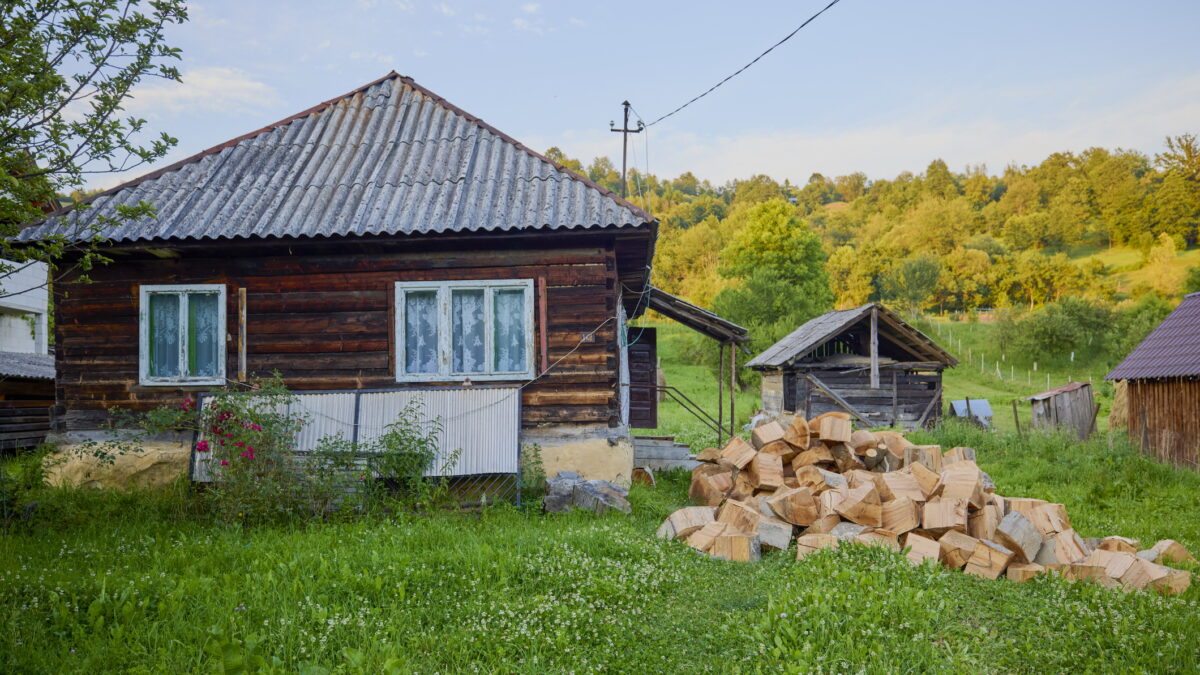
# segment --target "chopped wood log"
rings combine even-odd
[[[679,509],[674,512],[665,520],[656,533],[659,538],[674,539],[682,539],[687,537],[704,526],[715,521],[715,511],[712,507],[704,506],[693,506]]]
[[[933,471],[921,463],[916,463],[906,467],[918,485],[926,500],[933,496],[933,492],[939,484],[941,478],[939,474]]]
[[[846,478],[851,489],[858,487],[864,484],[872,484],[876,489],[881,503],[886,502],[895,498],[895,496],[887,482],[882,479],[885,474],[876,473],[864,470],[856,470],[842,474]]]
[[[944,499],[965,499],[973,509],[981,509],[985,503],[985,495],[979,469],[973,462],[964,460],[956,463],[942,471],[939,485],[934,488],[933,495],[940,495]]]
[[[882,512],[880,499],[874,484],[870,483],[851,489],[844,499],[834,508],[838,513],[851,522],[870,527],[882,527]]]
[[[685,543],[689,546],[701,552],[706,552],[709,550],[717,536],[724,534],[728,527],[728,523],[714,522],[706,525],[695,532],[686,539]]]
[[[1044,538],[1049,537],[1072,528],[1071,527],[1064,504],[1049,503],[1035,507],[1032,511],[1031,521]]]
[[[1001,519],[999,508],[994,504],[987,504],[981,509],[969,514],[968,531],[971,536],[981,539],[993,539],[995,530]]]
[[[779,455],[758,452],[748,466],[747,474],[751,485],[756,489],[765,488],[773,490],[783,485],[783,464]]]
[[[1013,551],[999,543],[989,540],[980,540],[977,544],[973,553],[967,562],[964,572],[970,574],[990,579],[998,579],[1016,556]]]
[[[721,452],[721,458],[727,460],[736,468],[741,469],[748,465],[753,459],[756,454],[755,448],[750,444],[738,437],[733,437]]]
[[[819,431],[821,423],[826,419],[831,417],[840,419],[849,422],[852,416],[847,412],[839,411],[830,411],[816,416],[808,421],[808,427],[813,435],[820,437]]]
[[[841,522],[835,526],[830,530],[829,534],[843,541],[850,541],[862,533],[873,530],[873,528],[864,525],[847,522]]]
[[[1164,561],[1171,562],[1196,562],[1196,560],[1188,550],[1181,544],[1174,540],[1159,540],[1150,550],[1156,555],[1151,562],[1160,563]]]
[[[798,561],[807,555],[825,548],[831,548],[836,549],[839,544],[839,540],[835,537],[829,534],[805,533],[796,538],[797,553],[796,558]]]
[[[778,492],[767,500],[770,508],[782,519],[794,525],[806,527],[812,524],[819,516],[817,499],[813,495],[810,489],[806,487],[801,487]]]
[[[779,517],[771,507],[769,501],[773,493],[764,492],[754,496],[751,501],[761,515],[768,517]]]
[[[784,441],[785,435],[785,429],[778,421],[770,421],[753,428],[751,435],[751,439],[755,449],[761,450],[765,446],[773,442],[780,441]]]
[[[848,419],[843,419],[836,417],[830,416],[822,419],[818,428],[818,435],[821,440],[828,441],[846,443],[850,442],[852,433],[852,425]]]
[[[1185,592],[1190,586],[1192,576],[1190,571],[1180,570],[1164,567],[1166,571],[1166,576],[1152,583],[1151,587],[1156,590],[1165,594],[1179,594]]]
[[[1100,549],[1096,549],[1083,560],[1074,562],[1103,567],[1107,576],[1114,579],[1120,579],[1138,559],[1136,555],[1130,553]]]
[[[731,534],[727,533],[716,536],[708,553],[713,557],[725,560],[743,562],[758,562],[761,557],[761,545],[759,539],[754,535],[738,533]]]
[[[707,448],[698,453],[693,456],[694,460],[702,462],[713,463],[717,462],[721,455],[721,451],[716,448]]]
[[[886,484],[893,498],[907,497],[915,502],[924,503],[928,498],[911,472],[899,471],[877,474],[882,482]]]
[[[877,546],[890,549],[896,552],[901,552],[901,547],[895,534],[884,530],[865,531],[855,536],[851,541],[870,546]]]
[[[757,535],[762,547],[777,550],[786,550],[790,545],[794,531],[792,524],[777,518],[762,517],[753,533]]]
[[[996,505],[998,508],[1001,516],[1005,515],[1009,512],[1008,505],[1008,500],[1000,495],[993,493],[989,493],[987,497],[987,503]]]
[[[976,462],[976,453],[974,448],[966,447],[955,447],[947,450],[943,454],[943,467],[947,466],[956,462],[963,461],[967,461]]]
[[[651,487],[655,487],[655,480],[652,471],[646,467],[635,467],[631,475],[631,482],[641,484],[647,485]]]
[[[1134,559],[1119,579],[1122,585],[1136,589],[1144,589],[1163,582],[1168,575],[1168,568],[1134,556]]]
[[[926,502],[923,507],[922,528],[940,536],[947,532],[953,530],[963,533],[967,532],[968,517],[967,501],[962,499],[948,499],[936,498]]]
[[[801,415],[795,415],[792,420],[791,424],[785,429],[784,441],[793,447],[799,452],[808,448],[811,436],[808,421]]]
[[[1072,530],[1067,530],[1044,540],[1033,562],[1044,565],[1061,564],[1070,564],[1082,562],[1091,552],[1084,541]]]
[[[733,486],[732,472],[722,471],[715,465],[705,465],[699,466],[694,474],[688,493],[689,499],[708,506],[717,506],[726,496]],[[716,472],[698,472],[705,467],[712,467],[719,470]]]
[[[1035,560],[1043,540],[1041,535],[1030,520],[1019,512],[1013,511],[1005,516],[996,528],[995,533],[995,541],[1015,553],[1015,562],[1031,562]]]
[[[1045,566],[1047,571],[1057,574],[1067,581],[1097,581],[1110,579],[1105,573],[1105,567],[1098,565],[1092,565],[1084,563],[1074,563],[1070,564],[1057,564]]]
[[[898,458],[902,459],[905,455],[905,449],[913,444],[904,437],[902,433],[894,431],[886,431],[874,431],[876,438],[884,444],[889,453]],[[940,463],[938,468],[940,469]]]
[[[807,534],[826,534],[832,531],[834,527],[842,523],[841,517],[835,513],[821,515],[821,516],[803,531]]]
[[[910,532],[905,539],[905,545],[909,548],[905,554],[906,558],[915,565],[919,565],[926,560],[941,561],[942,549],[939,543],[933,539]]]
[[[759,453],[771,454],[779,456],[782,462],[786,465],[798,454],[797,450],[789,444],[781,440],[769,443],[763,446]]]
[[[872,449],[879,450],[881,449],[886,450],[886,445],[878,440],[872,432],[860,429],[852,432],[850,441],[848,444],[856,455],[864,455],[866,451]]]
[[[1008,498],[1005,516],[1010,512],[1016,511],[1028,519],[1032,520],[1034,511],[1039,507],[1047,504],[1046,500],[1026,498]]]
[[[1139,541],[1119,536],[1110,536],[1102,539],[1098,544],[1097,549],[1101,550],[1130,553],[1131,554],[1137,554]]]
[[[884,529],[900,534],[906,533],[921,526],[921,509],[919,504],[908,497],[899,497],[882,505],[882,525]]]
[[[721,507],[716,521],[727,523],[736,531],[744,533],[753,533],[763,516],[752,506],[742,501],[730,499]]]
[[[836,460],[832,452],[827,446],[822,443],[815,446],[796,455],[791,462],[793,469],[798,470],[802,467],[813,465],[820,466],[827,469],[832,468],[836,466]]]
[[[754,494],[755,490],[746,471],[739,471],[734,475],[733,486],[727,498],[742,501],[748,500]]]
[[[951,569],[961,569],[968,561],[974,553],[976,546],[980,540],[976,539],[956,530],[949,530],[939,537],[938,541],[942,553],[941,557],[944,565]]]
[[[1045,569],[1042,565],[1034,563],[1016,563],[1008,565],[1007,574],[1008,579],[1016,583],[1024,583],[1029,581],[1038,575],[1044,573]]]
[[[815,494],[830,490],[835,490],[844,494],[849,491],[846,479],[839,474],[828,471],[815,466],[810,465],[796,468],[796,478],[799,485],[809,487]]]
[[[867,470],[866,466],[858,456],[849,451],[848,447],[843,444],[836,444],[830,449],[835,459],[836,464],[835,467],[840,473],[845,473],[854,470]]]
[[[904,447],[902,458],[904,467],[919,462],[934,471],[940,473],[944,469],[941,447],[936,445],[924,446],[909,445]]]

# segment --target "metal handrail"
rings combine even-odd
[[[686,411],[691,414],[719,435],[724,434],[734,435],[733,424],[726,430],[721,423],[715,419],[685,394],[674,386],[668,385],[659,385],[637,384],[628,383],[625,386],[658,392],[663,392],[667,394]]]

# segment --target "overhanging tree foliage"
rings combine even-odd
[[[5,279],[29,263],[43,260],[52,264],[70,254],[73,269],[85,270],[105,261],[95,230],[116,221],[152,215],[152,205],[145,203],[120,208],[87,230],[32,245],[14,246],[10,239],[26,224],[37,220],[58,206],[57,196],[82,188],[88,175],[121,172],[163,157],[177,141],[164,133],[145,142],[146,122],[140,118],[121,115],[134,87],[145,78],[180,79],[174,64],[181,51],[166,44],[164,32],[169,25],[182,23],[187,17],[184,0],[21,0],[0,2],[0,257],[17,262],[0,262],[0,297],[5,296]]]

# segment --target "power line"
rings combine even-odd
[[[763,52],[751,61],[707,90],[668,113],[647,124],[646,128],[652,126],[663,120],[672,116],[707,95],[746,70],[772,51],[790,39],[806,26],[822,14],[838,3],[841,0],[832,0],[829,4],[808,19],[782,39]]]

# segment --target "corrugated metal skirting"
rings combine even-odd
[[[439,456],[426,474],[432,476],[466,476],[484,474],[517,474],[519,462],[518,437],[520,422],[520,396],[518,387],[472,387],[362,392],[298,393],[291,411],[309,419],[297,439],[297,449],[302,452],[313,451],[322,438],[339,435],[346,439],[364,442],[378,438],[412,401],[418,401],[421,421],[428,428],[438,421],[441,426]],[[194,453],[192,479],[204,482],[211,480],[210,453]]]

